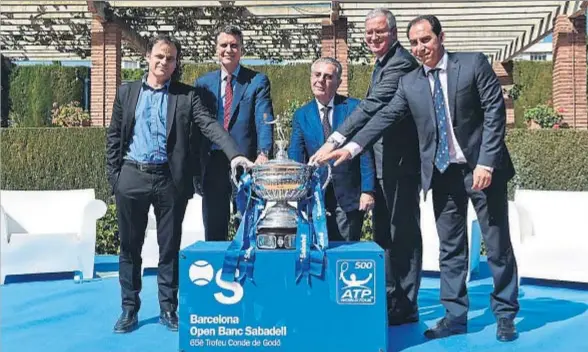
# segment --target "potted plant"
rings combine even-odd
[[[557,111],[552,107],[544,104],[540,104],[532,108],[526,110],[524,114],[524,118],[526,122],[528,127],[532,129],[545,128],[556,128],[560,126],[563,119],[563,116],[559,113],[563,111],[561,108]]]

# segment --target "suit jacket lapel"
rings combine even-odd
[[[169,139],[170,132],[174,121],[177,100],[177,96],[175,93],[175,83],[171,82],[169,87],[168,94],[167,116],[166,117],[166,135]]]
[[[211,81],[210,84],[210,88],[211,92],[213,92],[215,96],[217,104],[220,100],[221,93],[220,90],[221,71],[219,70],[218,69],[216,76],[216,78]],[[220,111],[220,106],[216,106],[217,112]],[[222,102],[219,103],[222,104]]]
[[[424,68],[421,67],[420,70],[422,70],[418,76],[417,85],[413,88],[417,90],[417,91],[424,92],[424,103],[429,112],[430,119],[436,127],[436,118],[434,106],[433,101],[433,96],[432,96],[430,83],[428,78],[424,72]]]
[[[127,113],[124,117],[123,125],[129,126],[126,131],[128,140],[132,137],[132,131],[134,127],[135,119],[135,113],[142,85],[142,81],[140,81],[135,84],[132,84],[130,89],[129,96],[130,101],[128,106],[134,108],[127,109]]]
[[[235,113],[236,109],[238,105],[243,97],[243,95],[246,90],[249,83],[246,78],[246,74],[245,70],[242,66],[236,79],[236,82],[233,97],[233,101],[231,107],[231,120],[230,124],[234,123]]]
[[[452,121],[455,122],[456,116],[456,95],[458,79],[459,79],[460,65],[456,58],[452,55],[449,54],[448,59],[447,71],[448,99],[451,116]]]
[[[334,102],[333,120],[332,127],[332,131],[336,131],[336,130],[342,123],[345,116],[347,116],[347,104],[341,100],[344,100],[336,94]]]
[[[323,133],[322,125],[321,123],[320,114],[316,100],[314,98],[310,108],[307,112],[306,116],[309,129],[310,133],[315,136],[318,141],[320,145],[324,144],[325,140]]]

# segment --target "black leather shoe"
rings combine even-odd
[[[446,318],[442,318],[436,325],[436,326],[425,331],[424,336],[431,339],[443,338],[459,334],[463,334],[467,333],[467,325],[463,325],[452,323]]]
[[[496,337],[498,341],[505,342],[513,341],[518,338],[518,333],[512,319],[504,318],[499,318],[497,325]]]
[[[138,320],[137,313],[133,311],[129,310],[124,310],[114,326],[114,333],[126,333],[130,332],[134,330],[138,327]]]
[[[388,325],[393,326],[414,323],[419,321],[418,309],[412,309],[408,311],[396,309],[388,312]]]
[[[178,331],[178,317],[175,311],[162,311],[160,315],[160,319],[159,320],[160,324],[166,326],[168,330],[173,331]]]

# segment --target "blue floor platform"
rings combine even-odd
[[[178,335],[168,331],[158,323],[159,308],[157,302],[156,277],[150,273],[144,276],[139,329],[130,334],[116,335],[111,332],[120,310],[120,293],[118,279],[104,274],[116,268],[116,257],[98,257],[96,269],[101,278],[79,284],[72,282],[71,275],[35,276],[7,278],[7,284],[0,288],[0,352],[89,352],[96,351],[119,352],[174,352],[178,350]],[[516,320],[521,337],[513,343],[500,343],[495,340],[496,323],[489,307],[489,294],[492,289],[492,281],[482,261],[482,273],[469,284],[470,302],[471,306],[468,325],[469,333],[440,340],[429,341],[424,338],[423,331],[444,315],[444,310],[439,301],[439,280],[433,275],[427,275],[422,281],[419,300],[421,322],[389,329],[389,352],[396,351],[497,351],[533,352],[538,351],[588,351],[588,339],[586,335],[588,324],[588,287],[580,285],[565,285],[553,283],[522,281],[520,293],[521,310]],[[341,333],[353,333],[342,328]]]

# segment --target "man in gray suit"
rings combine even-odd
[[[414,120],[409,118],[396,125],[386,129],[381,137],[373,146],[377,179],[375,193],[375,207],[373,211],[374,239],[386,252],[386,278],[388,321],[390,325],[418,322],[417,297],[421,279],[422,257],[422,241],[420,226],[419,191],[420,191],[418,141]],[[357,108],[363,115],[370,115],[381,109],[392,100],[395,95],[400,77],[418,67],[418,61],[398,42],[395,16],[388,9],[378,8],[367,13],[365,23],[365,42],[376,58],[375,65],[367,95]]]
[[[498,323],[496,336],[499,341],[511,341],[519,337],[513,321],[519,310],[517,266],[510,240],[507,195],[507,182],[516,174],[504,141],[506,121],[505,105],[500,84],[486,57],[480,53],[447,53],[443,46],[444,35],[439,21],[434,15],[424,15],[410,22],[407,30],[412,52],[423,64],[423,68],[417,68],[400,79],[396,95],[384,109],[369,114],[356,110],[337,131],[344,139],[325,144],[313,157],[311,161],[321,162],[336,158],[335,165],[354,157],[376,140],[386,128],[404,119],[410,111],[417,127],[421,160],[421,180],[424,192],[432,188],[434,210],[440,243],[441,301],[446,310],[445,317],[424,333],[427,338],[439,338],[467,332],[467,317],[469,302],[465,283],[468,263],[466,224],[468,198],[473,202],[487,248],[488,262],[494,281],[494,290],[491,295],[491,306]],[[344,148],[331,152],[351,136],[355,136]]]

